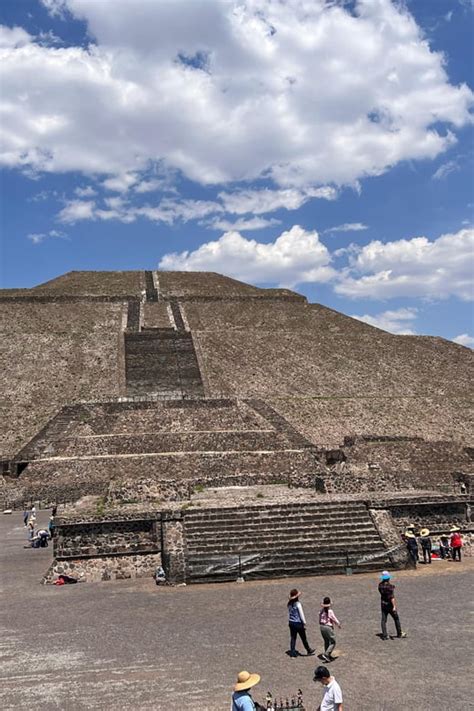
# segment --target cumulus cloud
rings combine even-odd
[[[410,327],[417,318],[418,309],[414,307],[408,307],[406,308],[400,308],[396,310],[388,310],[373,316],[367,314],[360,316],[353,313],[351,317],[388,332],[399,335],[415,335],[416,331],[412,330]]]
[[[323,231],[326,233],[341,232],[360,231],[368,230],[368,226],[362,223],[345,223],[340,225],[329,228]]]
[[[474,337],[466,333],[463,333],[452,339],[455,343],[471,348],[474,348]]]
[[[273,242],[266,244],[245,238],[237,232],[226,232],[220,239],[203,244],[196,251],[166,254],[160,261],[159,268],[166,270],[191,271],[217,271],[251,283],[273,283],[288,287],[304,282],[328,282],[336,275],[330,264],[331,258],[327,249],[319,240],[318,233],[305,230],[296,224],[289,230],[283,233]]]
[[[344,270],[335,289],[337,293],[351,297],[376,298],[383,299],[397,297],[420,297],[428,299],[443,299],[454,296],[466,301],[474,299],[472,275],[474,266],[474,230],[470,227],[453,234],[445,234],[432,241],[424,236],[384,243],[378,240],[373,241],[361,248],[354,246],[349,253],[349,267]]]
[[[20,27],[13,27],[11,28],[6,26],[0,25],[0,49],[13,49],[21,47],[31,42],[33,38],[25,30]]]
[[[72,200],[67,202],[64,208],[58,213],[58,220],[63,223],[74,223],[82,220],[94,218],[95,202],[93,201],[79,200]]]
[[[3,165],[37,171],[79,171],[113,180],[134,175],[139,179],[156,162],[182,172],[186,177],[203,184],[257,179],[263,177],[283,188],[312,188],[319,185],[355,185],[358,178],[380,174],[402,160],[434,158],[455,141],[452,129],[468,123],[472,93],[467,86],[450,84],[442,54],[432,51],[421,30],[402,3],[385,0],[357,0],[354,6],[328,0],[306,0],[223,2],[219,0],[156,0],[119,0],[111,12],[109,3],[92,0],[42,0],[53,15],[71,15],[85,22],[94,45],[73,47],[42,46],[20,28],[3,28],[4,46],[0,53],[4,133],[0,157]],[[108,183],[108,189],[121,191],[123,183]]]

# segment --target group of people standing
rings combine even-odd
[[[23,510],[23,522],[27,532],[27,537],[28,545],[24,547],[40,548],[47,547],[49,539],[53,538],[54,520],[54,510],[49,522],[48,529],[42,528],[36,529],[36,507],[33,505],[30,510]]]
[[[414,567],[420,562],[419,548],[421,547],[424,564],[431,564],[432,560],[433,543],[428,528],[421,528],[417,537],[414,524],[410,524],[405,531],[404,535],[410,559]],[[442,534],[438,539],[438,545],[439,553],[442,559],[449,559],[461,561],[461,554],[463,542],[459,526],[453,525],[450,529],[449,534]]]
[[[295,588],[290,591],[287,605],[290,636],[290,647],[289,656],[294,658],[300,655],[296,650],[296,641],[299,636],[308,656],[314,656],[315,650],[308,641],[306,633],[306,619],[300,598],[303,593]],[[397,638],[402,639],[408,635],[402,629],[395,596],[395,586],[392,581],[392,575],[386,569],[381,573],[378,588],[381,604],[381,640],[389,639],[387,627],[387,622],[389,615],[394,620]],[[336,645],[335,632],[336,627],[340,629],[341,625],[333,610],[330,598],[326,596],[322,601],[319,613],[319,626],[324,645],[324,652],[318,656],[325,663],[333,662],[337,657],[333,654]],[[335,678],[330,673],[326,666],[321,665],[315,669],[313,680],[320,683],[323,687],[323,697],[317,711],[343,711],[343,697],[341,687]],[[264,708],[252,699],[250,689],[260,681],[260,676],[244,671],[239,673],[232,698],[232,711],[253,711]]]

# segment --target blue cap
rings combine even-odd
[[[391,579],[391,576],[389,572],[387,571],[383,571],[380,576],[381,579],[383,580],[387,580]]]

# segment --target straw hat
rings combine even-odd
[[[416,538],[415,534],[411,531],[407,530],[404,535],[408,538]]]
[[[406,528],[409,529],[413,529],[415,528],[415,524],[408,524]]]
[[[301,592],[297,589],[295,588],[290,591],[289,598],[290,601],[293,600],[297,599],[301,594]]]
[[[237,683],[235,684],[234,689],[236,691],[240,691],[248,689],[259,683],[260,679],[261,678],[259,674],[251,674],[247,671],[241,671],[238,675]]]
[[[450,530],[450,532],[456,532],[460,530],[461,529],[457,526],[453,525]]]
[[[427,528],[422,528],[420,531],[420,536],[425,537],[429,536],[430,534],[430,530]]]

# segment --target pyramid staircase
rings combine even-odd
[[[248,579],[341,573],[349,566],[357,572],[377,570],[390,562],[388,554],[367,508],[363,502],[349,501],[348,502],[300,503],[186,511],[184,518],[187,562],[187,583],[235,581],[239,574],[239,553],[241,560],[241,574]]]

